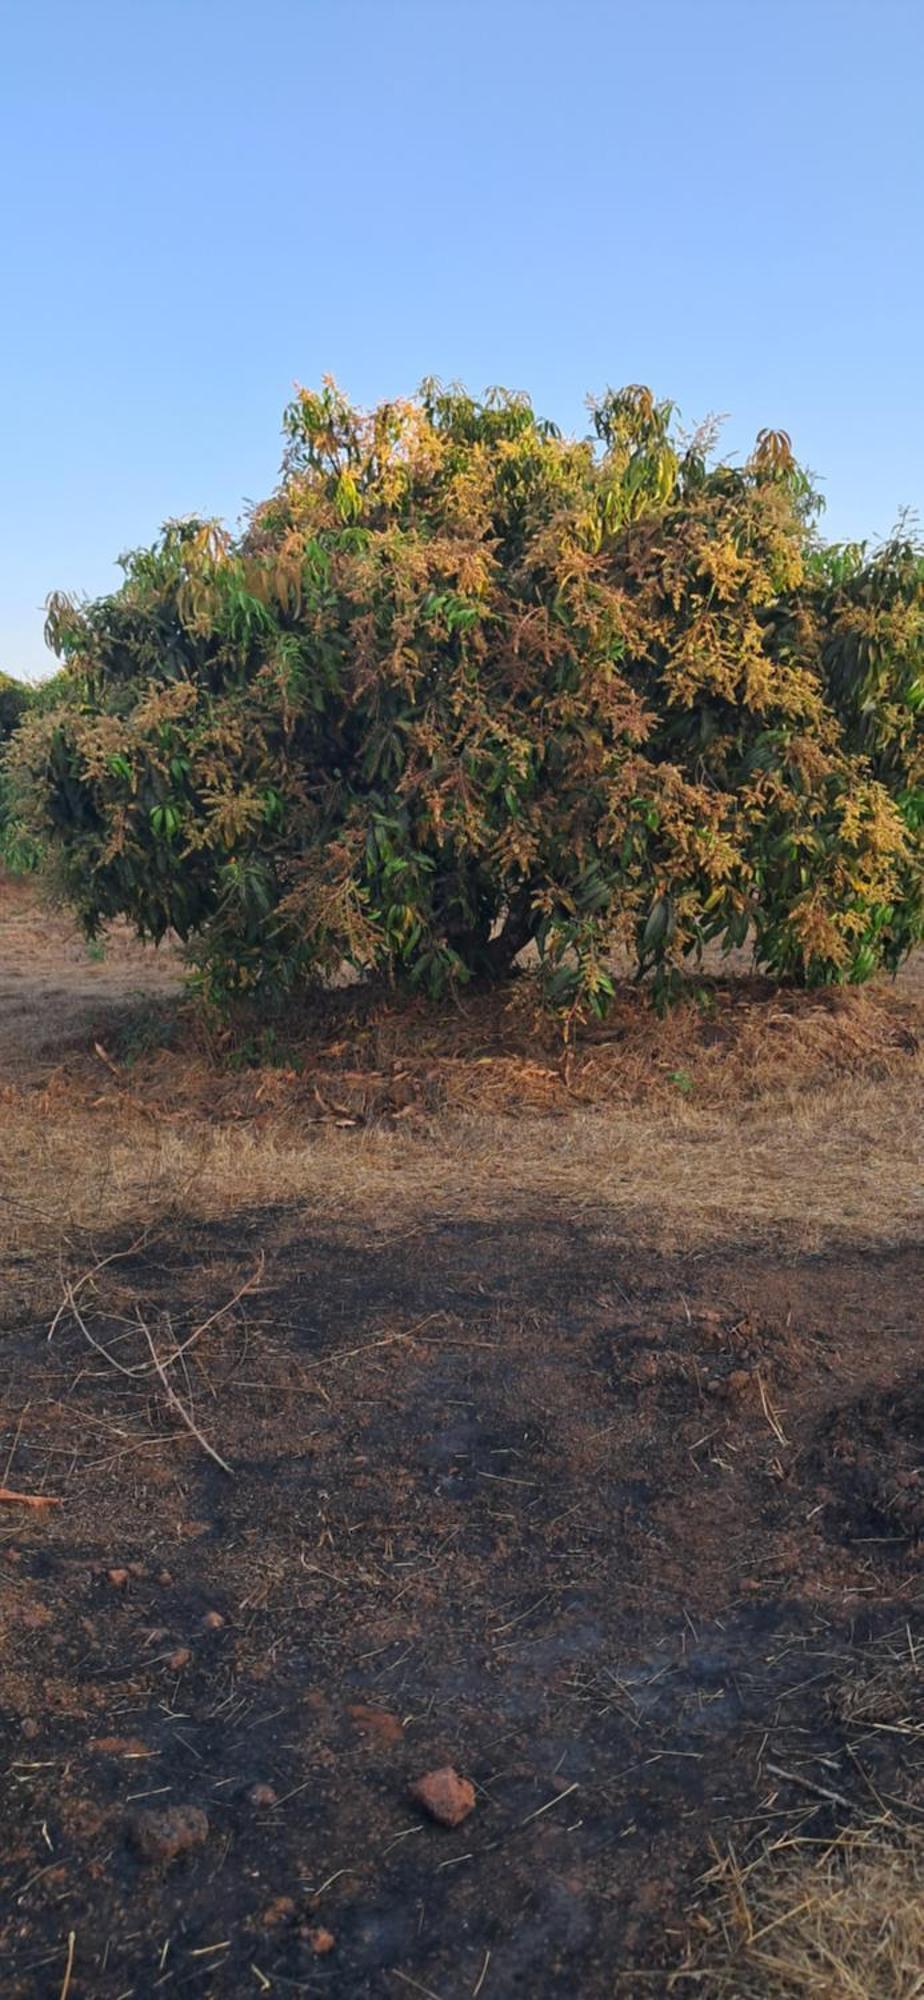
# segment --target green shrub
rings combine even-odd
[[[88,932],[123,911],[146,937],[172,929],[193,942],[208,992],[222,1004],[245,992],[269,1001],[343,966],[382,970],[435,994],[476,977],[503,977],[526,942],[534,943],[551,1003],[601,1011],[612,990],[611,955],[622,946],[663,991],[707,940],[756,941],[757,960],[774,974],[807,982],[856,979],[897,961],[921,933],[919,664],[923,586],[919,556],[822,551],[813,527],[816,500],[782,433],[764,433],[743,469],[710,462],[708,436],[678,442],[671,406],[633,388],[592,405],[593,439],[565,439],[521,397],[494,392],[481,403],[428,382],[416,401],[357,412],[330,383],[290,405],[282,482],[236,539],[198,520],[169,524],[154,547],[127,556],[120,590],[87,606],[52,599],[48,634],[69,668],[70,704],[19,729],[12,760],[35,835],[45,841]]]

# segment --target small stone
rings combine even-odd
[[[34,1718],[26,1716],[22,1721],[21,1725],[22,1733],[27,1740],[33,1741],[40,1735],[40,1725]]]
[[[164,1587],[168,1587],[172,1585],[174,1580],[171,1571],[164,1569],[159,1572],[157,1580],[159,1585]]]
[[[410,1797],[438,1824],[451,1828],[458,1826],[471,1813],[475,1805],[474,1787],[468,1779],[463,1778],[451,1767],[444,1767],[426,1774],[410,1787]]]
[[[107,1574],[109,1582],[114,1589],[123,1590],[127,1588],[129,1581],[129,1570],[124,1567],[115,1567],[110,1569]]]
[[[334,1949],[336,1941],[334,1934],[323,1926],[309,1927],[305,1933],[306,1939],[314,1953],[318,1955],[325,1955]]]
[[[139,1810],[132,1815],[129,1822],[129,1837],[143,1860],[167,1865],[181,1854],[206,1843],[209,1833],[209,1823],[205,1811],[195,1806],[176,1806],[159,1810]]]
[[[191,1653],[189,1647],[179,1647],[168,1656],[167,1664],[170,1669],[177,1672],[181,1671],[190,1663]]]
[[[213,1609],[204,1615],[202,1622],[202,1629],[208,1631],[216,1631],[224,1628],[225,1620],[223,1615]]]
[[[365,1736],[383,1747],[395,1744],[403,1738],[404,1730],[400,1719],[391,1712],[361,1703],[350,1705],[347,1712],[358,1731]]]
[[[266,1809],[272,1807],[277,1801],[277,1793],[273,1785],[263,1782],[258,1782],[252,1786],[247,1795],[248,1802],[257,1809]]]
[[[271,1928],[292,1918],[295,1914],[295,1904],[292,1898],[287,1896],[279,1896],[263,1911],[261,1921],[264,1927]]]

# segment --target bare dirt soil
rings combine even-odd
[[[180,968],[176,954],[168,947],[155,951],[141,947],[124,926],[113,925],[96,952],[81,938],[68,915],[41,902],[31,881],[4,877],[0,869],[0,1077],[34,1075],[38,1066],[58,1063],[68,1052],[106,1034],[115,1022],[121,1025],[179,990]]]
[[[857,1826],[912,1830],[924,1813],[924,1375],[921,1364],[920,1081],[914,990],[825,1010],[756,993],[717,998],[726,1069],[700,1038],[717,1013],[667,1026],[669,1056],[626,1002],[624,1041],[576,1051],[565,1065],[508,1017],[418,1025],[396,1058],[393,1017],[330,1022],[281,1074],[120,1042],[134,1000],[94,1054],[79,965],[73,1014],[40,1049],[23,1035],[3,1098],[0,1483],[59,1506],[0,1505],[0,1727],[7,1773],[0,1837],[0,1955],[14,2000],[191,1994],[435,1995],[440,2000],[753,1992],[730,1979],[710,1870],[743,1879],[759,1856],[823,1855]],[[409,1797],[415,1780],[447,1763],[474,1785],[475,1808],[454,1830],[433,1823]],[[772,1013],[787,1013],[799,1063],[782,1093]],[[659,1062],[682,1059],[696,1087],[679,1091]]]

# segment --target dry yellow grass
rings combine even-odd
[[[0,1240],[8,1281],[17,1295],[54,1270],[63,1241],[134,1229],[173,1209],[204,1217],[278,1203],[301,1203],[306,1212],[354,1216],[373,1235],[405,1230],[423,1217],[541,1207],[599,1221],[645,1246],[684,1249],[724,1239],[785,1241],[792,1251],[818,1249],[847,1240],[883,1244],[913,1240],[921,1231],[923,1092],[919,1078],[847,1079],[835,1088],[775,1098],[744,1107],[697,1108],[684,1100],[668,1106],[573,1111],[556,1118],[512,1120],[482,1112],[344,1130],[280,1115],[227,1125],[192,1116],[175,1123],[126,1104],[46,1106],[36,1095],[7,1092],[0,1192]]]
[[[29,886],[7,884],[0,919],[10,972],[0,1017],[14,1060],[0,1079],[0,1265],[18,1302],[53,1279],[63,1244],[139,1228],[175,1207],[203,1217],[281,1202],[353,1216],[379,1235],[417,1225],[421,1216],[542,1207],[595,1218],[642,1244],[684,1249],[723,1239],[782,1240],[795,1251],[841,1242],[902,1243],[919,1232],[922,1207],[922,955],[896,986],[821,995],[778,994],[745,979],[719,985],[659,1022],[641,997],[625,989],[605,1029],[565,1055],[554,1025],[537,1017],[527,980],[504,999],[476,996],[454,1009],[398,1006],[389,996],[336,995],[328,1012],[301,1021],[295,1067],[236,1071],[194,1025],[181,1025],[176,1049],[163,1049],[148,1021],[140,1045],[119,1047],[139,1026],[124,976],[145,985],[146,954],[121,942],[109,968],[90,968],[113,1013],[113,1056],[88,1030],[85,955],[62,914],[43,911]],[[151,992],[170,1008],[159,960]]]
[[[868,1835],[855,1835],[816,1864],[799,1863],[774,1873],[770,1869],[746,1902],[740,1892],[732,1896],[726,1962],[711,1966],[697,1981],[697,1990],[721,2000],[919,2000],[924,1991],[924,1842],[910,1835],[888,1841],[875,1831]]]

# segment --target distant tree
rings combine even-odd
[[[26,683],[0,672],[0,864],[16,872],[28,872],[37,867],[41,858],[41,846],[20,818],[20,791],[8,755],[18,729],[28,715],[49,713],[62,699],[64,676],[59,672],[42,683]]]
[[[25,713],[28,703],[28,690],[23,684],[7,674],[0,672],[0,749],[6,743]]]

